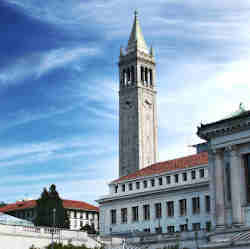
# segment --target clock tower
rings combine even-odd
[[[120,177],[134,172],[156,162],[157,160],[157,127],[155,77],[155,62],[153,48],[148,49],[142,33],[138,18],[137,12],[135,12],[134,22],[126,50],[125,52],[121,47],[119,61],[119,78],[120,82],[119,87],[119,175]]]

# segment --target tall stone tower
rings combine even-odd
[[[155,78],[155,64],[153,48],[149,51],[143,36],[138,19],[137,12],[135,12],[134,22],[126,51],[120,50],[119,65],[120,84],[119,91],[119,175],[120,177],[136,171],[156,162],[157,158],[157,128],[156,101]]]

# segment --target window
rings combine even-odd
[[[122,191],[125,192],[125,184],[122,184]]]
[[[205,196],[205,209],[208,214],[210,211],[210,196]]]
[[[162,177],[161,177],[159,178],[158,179],[159,185],[162,185],[163,181],[162,183]]]
[[[147,188],[148,184],[149,183],[145,180],[144,179],[143,184],[144,188]]]
[[[211,231],[211,222],[209,221],[210,222],[206,222],[206,231],[209,231],[207,232]]]
[[[138,212],[138,206],[134,206],[136,207],[132,207],[132,221],[134,222],[138,221],[139,217]]]
[[[90,213],[86,212],[86,217],[87,221],[89,218],[89,214]]]
[[[80,222],[80,228],[84,227],[83,226],[83,222],[81,220]]]
[[[200,223],[193,223],[192,226],[193,231],[199,231],[200,229]]]
[[[194,170],[192,171],[191,172],[191,178],[194,180],[196,177],[196,171]]]
[[[189,230],[187,228],[187,224],[183,224],[181,225],[180,226],[180,232],[183,232]]]
[[[175,226],[167,226],[167,229],[168,233],[174,233],[175,231]]]
[[[119,192],[118,191],[118,185],[115,185],[115,193]]]
[[[130,191],[133,190],[133,186],[132,183],[129,183],[129,189]]]
[[[175,177],[175,183],[178,183],[179,179],[179,175],[177,174],[173,177]]]
[[[122,208],[121,211],[121,222],[123,223],[127,223],[127,208]]]
[[[116,211],[117,210],[113,209],[111,211],[111,224],[116,224]]]
[[[153,179],[151,179],[151,186],[154,187],[155,185],[155,180]]]
[[[144,81],[144,69],[141,65],[141,81],[145,82]]]
[[[136,182],[136,189],[140,189],[140,182]]]
[[[156,203],[155,206],[155,218],[161,218],[162,216],[162,212],[161,203]]]
[[[200,178],[204,178],[205,173],[204,175],[204,169],[200,169],[199,172],[199,174]]]
[[[150,228],[147,228],[142,231],[149,233],[150,233]]]
[[[156,233],[162,233],[162,227],[156,227],[155,230]]]
[[[230,201],[231,201],[231,191],[230,176],[230,164],[228,163],[226,163],[225,171],[226,185],[227,186],[226,191],[227,200]]]
[[[80,213],[80,217],[82,220],[83,216],[83,213],[81,211]]]
[[[171,176],[167,176],[166,178],[167,182],[167,184],[171,184]]]
[[[144,220],[150,220],[150,205],[143,205],[143,212]]]
[[[183,200],[179,200],[180,215],[183,216],[185,216],[187,211],[186,199],[181,199]]]
[[[169,201],[168,203],[167,201],[167,215],[171,217],[174,216],[174,202],[173,201]]]
[[[199,214],[200,212],[200,198],[199,197],[196,197],[192,198],[192,204],[193,214]]]
[[[187,173],[185,172],[183,173],[182,174],[182,179],[183,181],[187,181]]]
[[[77,213],[78,212],[74,211],[74,218],[77,218]]]

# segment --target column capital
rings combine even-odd
[[[238,150],[238,147],[235,145],[231,145],[233,146],[227,146],[225,149],[227,153],[228,151],[229,156],[232,157],[236,157],[240,158],[240,154]]]

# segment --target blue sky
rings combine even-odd
[[[55,0],[51,1],[25,0],[1,0],[0,5],[0,55],[0,96],[1,100],[0,145],[1,194],[0,200],[10,202],[25,198],[38,198],[43,187],[48,187],[52,183],[56,184],[61,196],[68,199],[83,200],[93,203],[98,197],[107,193],[107,183],[118,175],[118,70],[117,65],[120,45],[126,47],[133,21],[133,12],[137,8],[144,36],[148,45],[153,44],[155,49],[157,65],[158,114],[159,128],[159,161],[195,153],[188,145],[201,141],[195,136],[196,128],[199,124],[217,120],[226,116],[238,108],[241,101],[249,108],[250,84],[250,2],[245,0],[212,0],[208,1],[196,0],[135,0],[131,1],[109,0]]]

